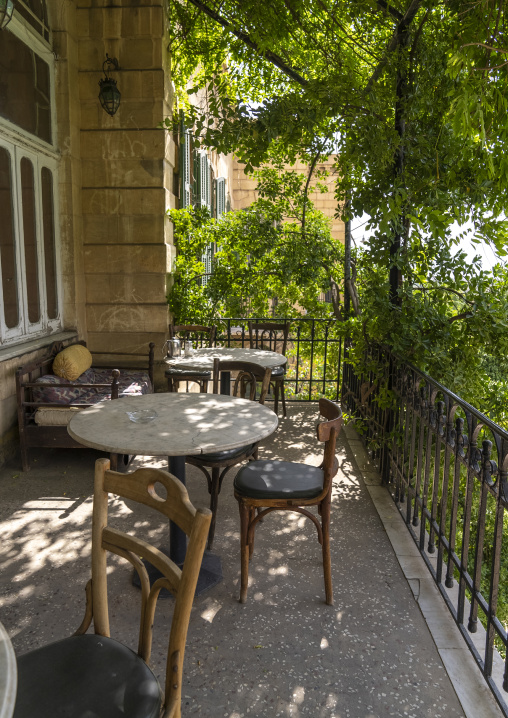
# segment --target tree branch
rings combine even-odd
[[[390,14],[399,22],[403,19],[403,15],[397,9],[390,5],[384,0],[376,0],[376,4],[380,6],[384,10],[385,10]]]
[[[268,50],[264,51],[246,33],[234,29],[230,22],[229,22],[200,0],[190,0],[188,1],[228,31],[230,32],[261,56],[265,58],[271,62],[289,77],[303,87],[307,87],[308,83],[296,70],[286,64],[282,58],[275,53]]]
[[[498,52],[504,54],[508,54],[508,49],[496,48],[492,46],[483,43],[477,42],[472,42],[461,46],[461,49],[469,46],[473,46],[482,47],[489,50],[490,51]]]
[[[350,295],[353,308],[356,316],[358,316],[362,313],[359,304],[359,299],[355,284],[352,279],[345,280],[345,286]]]
[[[302,234],[305,230],[306,210],[307,206],[309,185],[311,180],[312,175],[319,158],[321,154],[321,148],[313,159],[309,169],[309,172],[305,186],[304,193],[304,197],[302,215]]]
[[[448,321],[450,324],[454,322],[455,321],[470,318],[474,315],[470,312],[463,312],[461,313],[453,316],[448,319]]]
[[[433,287],[433,286],[428,287],[420,286],[414,286],[413,289],[426,292],[425,291],[443,290],[454,294],[461,298],[464,302],[472,306],[476,305],[474,301],[468,300],[464,294],[452,288],[441,285]]]
[[[412,0],[406,12],[398,24],[387,46],[384,57],[378,64],[367,84],[363,94],[369,93],[373,85],[381,75],[388,61],[390,55],[397,49],[405,30],[411,23],[419,10],[423,0]]]
[[[332,303],[334,314],[339,321],[344,321],[344,316],[340,304],[340,293],[339,288],[333,277],[329,276]]]

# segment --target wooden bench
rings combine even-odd
[[[28,448],[84,448],[67,433],[67,424],[73,413],[106,400],[113,400],[125,395],[135,395],[153,392],[154,344],[150,342],[148,354],[107,353],[107,356],[121,356],[124,361],[132,357],[143,357],[140,363],[146,365],[120,369],[94,365],[75,381],[66,380],[55,376],[52,371],[53,359],[65,347],[60,343],[55,343],[45,357],[20,367],[16,370],[16,391],[22,467],[25,472],[30,469],[28,454]],[[86,346],[85,341],[73,342]]]

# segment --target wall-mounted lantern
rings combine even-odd
[[[103,70],[105,77],[99,81],[100,90],[99,95],[99,99],[102,107],[109,115],[113,116],[118,109],[120,102],[121,94],[117,87],[117,81],[110,77],[109,78],[108,71],[112,70],[119,70],[118,60],[115,58],[110,58],[108,54],[106,54],[106,59],[103,64]]]
[[[0,29],[5,28],[11,19],[13,14],[14,9],[14,5],[13,0],[0,0]]]

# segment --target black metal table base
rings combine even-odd
[[[195,594],[199,595],[221,582],[223,578],[222,567],[220,557],[213,553],[205,550],[203,557]],[[160,548],[168,556],[181,568],[185,559],[186,547],[186,535],[177,525],[170,521],[169,528],[170,549]],[[168,469],[174,475],[185,485],[185,456],[168,457]],[[149,577],[151,586],[162,575],[149,561],[144,561]],[[221,394],[230,395],[230,372],[221,372]],[[134,569],[132,582],[135,586],[140,587],[140,581],[137,573]],[[173,595],[164,588],[160,593],[160,597],[169,597]]]
[[[221,561],[219,556],[209,551],[205,551],[203,557],[199,576],[195,594],[199,595],[218,584],[223,580]],[[147,570],[151,585],[163,575],[151,564],[147,560],[142,560]],[[133,574],[132,583],[136,587],[140,588],[140,580],[137,571],[134,570]],[[160,594],[161,598],[173,597],[171,593],[164,588]],[[170,554],[169,550],[165,548],[160,548],[162,552],[169,556]]]

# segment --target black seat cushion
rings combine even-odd
[[[160,689],[156,678],[145,662],[130,649],[114,640],[93,634],[74,636],[48,645],[18,657],[18,687],[14,718],[156,718],[160,715],[161,703]]]
[[[273,368],[271,372],[271,377],[278,378],[282,378],[285,374],[285,367],[283,366],[279,366],[274,368]]]
[[[204,460],[204,462],[209,461],[226,461],[240,455],[246,451],[250,453],[254,449],[255,443],[250,445],[241,447],[229,450],[218,452],[208,453],[195,456],[192,458]]]
[[[199,377],[205,379],[211,379],[211,371],[194,369],[184,369],[170,368],[165,371],[165,377],[171,377],[185,379],[185,377]]]
[[[263,460],[251,462],[239,471],[234,481],[234,488],[240,494],[253,498],[265,499],[313,498],[319,495],[323,489],[324,472],[319,468],[299,463],[280,461]]]

